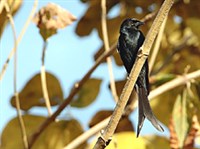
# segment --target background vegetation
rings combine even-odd
[[[17,47],[20,40],[20,35],[17,39],[13,18],[24,2],[11,0],[8,1],[0,0],[0,36],[2,35],[7,24],[12,25],[13,34],[15,45],[7,60],[3,65],[0,76],[0,79],[3,80],[10,59],[14,59],[14,91],[13,96],[10,100],[11,105],[17,110],[17,116],[8,122],[1,135],[1,149],[22,148],[50,148],[59,149],[64,147],[81,134],[92,132],[89,136],[85,137],[83,142],[79,142],[79,148],[91,148],[93,139],[96,141],[96,137],[89,141],[89,139],[101,130],[103,126],[98,126],[97,130],[93,130],[94,126],[101,123],[106,118],[112,114],[113,110],[101,109],[90,118],[89,126],[89,130],[84,130],[81,123],[76,117],[70,118],[56,118],[65,107],[80,108],[80,117],[81,115],[81,110],[86,109],[96,100],[98,95],[104,93],[100,91],[103,79],[99,78],[91,77],[93,71],[104,63],[108,66],[110,73],[109,77],[112,83],[112,70],[113,64],[123,68],[122,63],[116,50],[116,44],[119,34],[119,28],[122,21],[127,18],[135,18],[142,19],[146,22],[141,31],[146,35],[163,1],[159,0],[150,0],[146,1],[136,0],[108,0],[106,4],[107,14],[114,9],[120,10],[112,17],[107,17],[108,51],[105,50],[105,42],[102,30],[102,9],[100,0],[81,0],[82,5],[87,5],[88,8],[82,17],[78,18],[60,6],[56,4],[51,3],[35,12],[37,5],[37,1],[35,1],[30,18],[26,19],[29,25],[31,19],[39,29],[40,34],[43,40],[41,71],[30,79],[18,93],[17,88]],[[150,80],[152,93],[150,95],[151,103],[154,113],[163,124],[169,129],[170,137],[160,136],[156,134],[136,138],[134,122],[130,119],[129,114],[135,110],[135,94],[132,95],[126,108],[125,113],[121,119],[111,143],[108,148],[130,148],[133,146],[137,148],[192,148],[199,147],[200,143],[200,84],[199,80],[200,74],[200,30],[199,26],[200,22],[200,4],[198,0],[176,0],[163,27],[164,31],[159,33],[160,37],[157,38],[149,57],[150,67]],[[49,38],[57,34],[58,30],[74,24],[71,22],[78,21],[75,32],[79,37],[91,36],[92,31],[96,30],[99,36],[99,40],[102,40],[102,46],[94,53],[94,64],[91,68],[78,82],[74,83],[66,96],[59,79],[52,73],[45,70],[45,63],[46,51],[48,48]],[[122,80],[115,80],[114,91],[112,85],[107,85],[113,98],[105,100],[117,100],[121,93],[127,78],[126,74]],[[29,112],[34,107],[39,107],[48,108],[48,115],[44,116],[40,115],[34,115]],[[109,60],[105,58],[111,54],[112,61],[111,66]],[[70,55],[70,51],[74,47],[68,47],[66,54]],[[52,112],[52,106],[56,106],[56,110]],[[1,45],[1,51],[10,49],[5,49]],[[160,95],[161,86],[164,90]],[[6,111],[1,111],[1,114],[6,114]],[[66,71],[70,72],[67,68],[63,67]],[[26,30],[26,25],[22,30]],[[82,59],[87,59],[87,57],[82,57]],[[70,60],[68,63],[74,64]],[[76,141],[80,141],[80,137]]]

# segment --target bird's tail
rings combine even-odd
[[[154,115],[151,109],[148,98],[148,94],[145,89],[145,88],[138,87],[139,107],[138,121],[137,136],[138,137],[140,132],[143,125],[143,123],[145,119],[145,117],[149,120],[156,129],[162,132],[164,131],[164,130],[159,123],[159,122],[155,116]]]

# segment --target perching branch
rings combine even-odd
[[[113,135],[119,121],[121,117],[130,95],[132,91],[139,74],[144,63],[148,55],[153,43],[162,23],[167,16],[170,9],[174,1],[172,0],[165,0],[158,13],[147,35],[143,45],[140,49],[140,53],[132,69],[129,77],[130,77],[127,81],[121,94],[120,99],[117,104],[109,122],[106,128],[99,138],[94,147],[94,149],[102,149],[106,147],[109,143],[112,136]]]
[[[35,0],[33,6],[33,7],[29,16],[24,26],[23,27],[23,28],[19,35],[17,39],[17,45],[19,44],[23,36],[26,31],[26,30],[30,23],[33,17],[36,10],[38,4],[38,0]],[[7,59],[4,64],[0,73],[0,81],[2,80],[5,73],[8,65],[11,59],[15,52],[15,48],[13,48],[10,53]]]
[[[154,98],[164,93],[181,85],[183,85],[192,80],[198,78],[200,78],[200,70],[196,70],[198,71],[195,71],[186,75],[183,75],[176,78],[164,84],[150,92],[149,99],[149,100],[156,99]],[[97,124],[91,128],[90,129],[79,136],[67,145],[64,149],[67,149],[76,148],[81,144],[83,143],[90,138],[96,134],[101,130],[104,129],[109,121],[110,117],[108,117]],[[135,102],[134,107],[135,109],[138,105],[137,102]]]
[[[7,16],[10,22],[13,33],[14,39],[14,49],[15,53],[14,58],[14,94],[16,102],[16,107],[17,115],[18,117],[21,130],[23,143],[25,149],[29,148],[28,147],[28,142],[27,135],[24,122],[22,116],[20,106],[19,95],[17,91],[17,42],[16,31],[14,21],[12,16],[10,10],[9,6],[7,2],[5,2],[4,5],[7,12]]]
[[[102,29],[103,39],[104,43],[105,51],[109,51],[109,45],[108,34],[107,30],[106,17],[107,16],[106,13],[106,0],[101,0],[101,6],[102,10],[101,21]],[[115,82],[112,66],[112,61],[110,56],[106,58],[107,63],[108,65],[108,69],[110,78],[110,82],[111,90],[113,97],[116,102],[118,101],[118,98],[116,90]]]

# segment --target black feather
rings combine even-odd
[[[145,39],[143,33],[139,30],[139,26],[144,24],[144,23],[135,19],[126,19],[122,24],[120,30],[120,36],[119,36],[117,48],[119,52],[121,58],[128,74],[129,74],[136,60],[139,48],[141,47]],[[149,90],[148,68],[148,60],[146,60],[137,79],[135,87],[138,94],[139,102],[138,101],[139,106],[138,119],[137,133],[137,137],[138,137],[143,125],[145,118],[147,118],[157,130],[161,131],[165,131],[163,129],[154,115],[151,109],[148,98]]]

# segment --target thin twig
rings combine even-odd
[[[42,123],[35,133],[31,136],[29,144],[30,149],[34,143],[39,136],[46,128],[49,124],[55,120],[55,119],[62,111],[71,101],[76,94],[83,85],[89,78],[92,73],[106,58],[107,57],[111,55],[116,49],[116,43],[112,45],[109,51],[105,51],[96,61],[96,62],[93,66],[85,75],[78,83],[75,83],[74,87],[69,94],[67,98],[58,108],[53,114]]]
[[[26,30],[30,23],[36,10],[38,4],[38,0],[35,0],[34,3],[33,7],[29,16],[24,26],[23,27],[23,28],[19,35],[17,39],[17,44],[18,46],[23,36],[26,31]],[[13,48],[10,53],[2,68],[0,75],[0,81],[2,80],[5,73],[8,65],[10,61],[10,60],[15,52],[15,48]]]
[[[154,97],[156,97],[164,93],[181,85],[183,85],[192,80],[200,77],[200,70],[196,70],[198,71],[195,71],[186,75],[183,75],[176,78],[164,84],[159,87],[158,87],[150,92],[149,99],[150,100],[157,99]],[[104,129],[109,121],[110,116],[97,124],[91,128],[90,129],[79,136],[67,145],[64,149],[69,149],[76,148],[81,144],[90,138],[101,130]],[[134,105],[134,107],[135,109],[138,105],[136,102]]]
[[[149,73],[151,73],[152,69],[156,59],[156,57],[160,48],[161,41],[163,36],[164,31],[167,19],[167,17],[166,17],[163,22],[159,32],[156,40],[155,43],[154,50],[153,48],[152,53],[149,63]]]
[[[16,103],[16,109],[19,121],[20,127],[21,128],[23,144],[25,149],[28,149],[28,142],[27,135],[24,122],[22,116],[20,106],[19,95],[17,91],[17,45],[18,47],[17,42],[16,31],[14,21],[12,16],[10,10],[8,3],[5,3],[5,8],[7,12],[7,16],[10,22],[13,33],[14,39],[14,47],[15,51],[14,60],[14,92]]]
[[[107,19],[106,15],[107,17],[106,12],[106,0],[101,0],[101,6],[102,10],[101,21],[102,28],[103,38],[104,43],[105,51],[109,51],[109,44],[108,35],[107,28],[106,17]],[[118,101],[118,95],[117,95],[115,82],[112,66],[112,61],[110,56],[106,58],[107,64],[108,64],[108,68],[110,79],[111,90],[113,97],[116,102]]]
[[[53,115],[52,114],[52,112],[51,108],[50,101],[48,93],[47,84],[46,77],[45,66],[44,61],[45,63],[45,56],[47,45],[47,43],[49,42],[45,41],[44,42],[42,53],[42,59],[41,74],[41,83],[42,87],[43,97],[45,101],[46,106],[48,111],[49,116]]]
[[[106,128],[102,134],[98,139],[94,147],[94,149],[102,149],[106,147],[109,143],[111,139],[112,134],[113,135],[119,121],[123,113],[123,112],[134,86],[142,67],[149,54],[151,48],[157,34],[160,29],[161,24],[167,15],[173,3],[173,0],[165,0],[158,13],[148,33],[143,45],[140,49],[140,54],[137,59],[131,71],[129,78],[126,83],[119,100],[112,115],[110,120]]]

